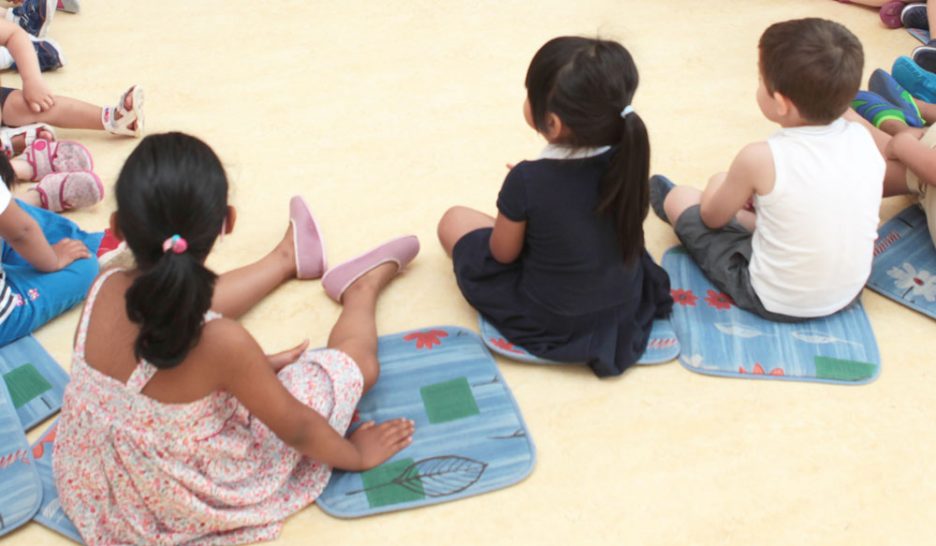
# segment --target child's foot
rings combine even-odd
[[[885,27],[893,29],[896,28],[900,28],[902,25],[900,17],[901,11],[906,4],[900,0],[892,0],[885,3],[879,8],[879,15],[881,20]]]
[[[907,120],[902,110],[875,93],[867,91],[859,91],[852,103],[852,108],[861,116],[878,129],[885,121],[892,120],[907,124]]]
[[[290,202],[290,222],[293,241],[296,276],[300,279],[316,279],[321,277],[327,269],[327,264],[323,241],[317,224],[305,200],[300,196],[294,196]]]
[[[80,172],[93,170],[93,159],[89,150],[83,145],[74,141],[50,141],[39,138],[26,148],[22,157],[32,169],[31,181],[37,181],[45,178],[48,174],[62,172]]]
[[[670,191],[675,187],[674,183],[663,175],[652,175],[649,180],[649,199],[651,207],[658,218],[665,222],[669,223],[664,207],[665,200]]]
[[[141,86],[135,84],[121,96],[116,106],[102,108],[102,124],[105,130],[114,134],[138,137],[142,136],[144,124],[143,109],[143,90]]]
[[[926,45],[920,46],[914,49],[912,53],[912,58],[915,63],[925,70],[931,73],[936,73],[936,40],[930,40]]]
[[[58,10],[70,13],[78,13],[80,10],[80,0],[57,0],[57,8]]]
[[[925,124],[918,106],[910,93],[899,84],[892,76],[882,69],[876,69],[872,74],[869,80],[869,90],[899,108],[903,112],[907,124],[912,127],[923,127]]]
[[[929,24],[926,3],[912,3],[902,5],[899,9],[899,26],[891,28],[897,28],[900,26],[907,28],[929,30]],[[882,7],[882,19],[883,15],[884,6]]]
[[[56,138],[51,126],[42,123],[38,123],[15,127],[0,127],[0,146],[3,152],[8,158],[12,158],[22,153],[26,147],[32,144],[35,140],[42,139],[52,141]]]
[[[46,176],[32,189],[38,191],[41,207],[54,212],[62,212],[91,206],[103,200],[104,194],[104,188],[98,176],[92,172],[74,172],[70,173],[54,173]]]
[[[22,4],[6,11],[6,19],[17,24],[29,34],[40,38],[45,36],[52,21],[54,15],[58,0],[25,0]]]
[[[901,56],[896,59],[893,65],[891,73],[894,79],[909,92],[914,97],[929,103],[936,103],[936,74],[929,72],[918,65],[911,59],[905,56]]]
[[[393,265],[390,269],[393,273],[391,278],[404,268],[415,258],[419,251],[419,242],[417,237],[411,235],[393,239],[359,256],[328,270],[322,278],[322,285],[329,297],[340,303],[346,290],[373,270],[385,264]]]

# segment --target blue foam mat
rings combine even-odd
[[[70,377],[31,335],[0,348],[0,376],[3,376],[11,390],[19,389],[18,403],[23,404],[16,409],[23,429],[28,430],[43,421],[61,408],[64,390]]]
[[[680,354],[680,345],[669,319],[659,319],[654,321],[646,350],[636,364],[641,365],[648,365],[659,364],[671,361]],[[561,365],[566,363],[548,360],[533,355],[520,346],[512,343],[482,316],[479,315],[479,327],[483,341],[490,350],[509,359],[527,363],[549,365]]]
[[[936,318],[936,249],[928,231],[925,213],[917,206],[913,204],[885,223],[878,231],[878,239],[875,245],[872,272],[867,285],[871,289],[890,299],[933,318]]]
[[[721,376],[847,384],[855,385],[874,381],[880,372],[880,358],[876,341],[866,314],[859,300],[830,317],[788,324],[771,322],[734,306],[730,299],[718,292],[682,247],[674,247],[665,252],[662,266],[668,272],[675,301],[672,322],[682,347],[680,362],[687,369],[700,373]]]
[[[30,448],[21,423],[13,404],[13,400],[4,382],[0,381],[0,537],[31,520],[39,507],[42,497],[42,491],[40,479],[30,452]]]
[[[80,544],[83,542],[76,528],[65,514],[61,507],[57,490],[54,480],[52,465],[54,443],[58,420],[32,445],[32,453],[41,482],[42,494],[41,504],[34,518],[40,524]]]
[[[493,359],[478,336],[471,331],[455,327],[434,327],[428,329],[381,337],[379,343],[381,374],[378,383],[360,402],[358,423],[373,420],[379,422],[404,416],[415,421],[413,444],[376,469],[363,473],[335,471],[328,485],[316,502],[325,512],[338,517],[356,517],[450,501],[499,489],[519,482],[531,472],[535,461],[535,447],[516,403]]]

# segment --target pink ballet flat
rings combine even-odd
[[[300,196],[293,196],[290,201],[290,220],[293,230],[293,238],[297,275],[298,279],[317,279],[323,275],[327,267],[324,245],[318,226],[305,200]]]
[[[322,284],[329,297],[340,303],[344,292],[357,280],[370,271],[383,264],[391,262],[397,264],[399,270],[403,269],[415,258],[419,251],[419,242],[416,236],[410,235],[393,239],[357,257],[343,263],[327,271],[322,279]]]

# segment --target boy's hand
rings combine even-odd
[[[75,261],[79,259],[89,258],[92,255],[86,245],[81,241],[70,239],[63,239],[51,246],[57,258],[56,267],[55,271],[61,270]]]
[[[360,470],[366,470],[377,466],[382,463],[401,450],[411,444],[414,427],[414,423],[408,419],[401,418],[390,421],[376,425],[372,420],[363,424],[350,436],[350,441],[357,449],[360,456]]]
[[[33,112],[38,113],[48,110],[54,105],[54,98],[52,93],[43,79],[41,77],[30,80],[23,81],[23,95],[29,107]]]

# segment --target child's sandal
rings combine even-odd
[[[102,123],[106,131],[114,134],[138,137],[142,136],[144,127],[143,102],[144,97],[143,88],[138,85],[134,85],[121,95],[116,106],[102,108]],[[126,99],[128,95],[132,95],[132,105],[130,109],[125,108]],[[135,128],[129,127],[135,123]]]
[[[14,127],[0,127],[0,145],[4,154],[11,159],[15,153],[13,143],[14,138],[21,135],[25,135],[25,147],[27,148],[33,144],[37,139],[46,137],[40,136],[40,132],[44,131],[48,133],[51,138],[46,140],[55,140],[55,133],[52,127],[43,123],[37,123]]]
[[[104,194],[104,187],[99,177],[93,172],[48,173],[33,189],[39,194],[41,207],[54,212],[61,212],[91,206],[103,200]]]
[[[42,139],[38,139],[26,148],[23,154],[23,158],[32,168],[33,173],[30,180],[37,181],[52,173],[89,171],[93,171],[93,159],[89,150],[80,143],[73,141],[49,141]]]

